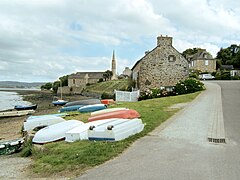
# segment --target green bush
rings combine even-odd
[[[185,94],[192,93],[198,91],[200,91],[204,89],[204,84],[198,80],[191,78],[189,78],[183,81],[179,81],[176,85],[175,90],[176,94],[180,95],[181,94]]]
[[[104,92],[103,92],[101,96],[101,99],[114,99],[115,101],[115,95],[113,94],[108,93]]]

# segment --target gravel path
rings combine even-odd
[[[27,178],[27,174],[28,166],[31,165],[32,160],[29,158],[27,158],[17,157],[13,155],[8,155],[10,156],[0,156],[0,179],[30,179],[28,178]]]

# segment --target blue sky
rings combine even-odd
[[[143,56],[145,51],[153,49],[156,45],[156,38],[160,35],[168,35],[173,37],[173,45],[180,53],[188,48],[199,47],[207,49],[214,57],[221,47],[227,47],[233,44],[240,44],[240,13],[240,2],[235,0],[123,0],[119,1],[103,0],[40,0],[1,0],[0,5],[1,9],[0,14],[0,81],[7,80],[13,80],[29,82],[49,82],[57,80],[61,76],[74,73],[78,71],[105,71],[110,69],[112,53],[115,50],[117,62],[117,71],[120,75],[126,66],[131,67]]]

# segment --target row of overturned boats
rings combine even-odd
[[[83,100],[66,103],[59,111],[59,113],[53,114],[42,115],[34,116],[30,116],[25,120],[23,126],[24,133],[32,136],[32,143],[37,144],[44,144],[62,140],[64,140],[67,142],[73,142],[81,140],[106,141],[119,141],[127,138],[140,132],[144,129],[144,124],[140,118],[140,114],[135,110],[126,108],[111,108],[110,104],[114,102],[112,99],[99,101],[99,99],[89,99],[87,100]],[[81,113],[90,113],[88,119],[87,123],[77,120],[73,119],[69,120],[65,120],[65,117],[68,116],[70,111],[77,111]]]

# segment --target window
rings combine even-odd
[[[202,56],[205,58],[209,57],[208,56],[206,53]]]
[[[172,62],[176,61],[176,57],[173,55],[169,55],[168,57],[168,61],[171,62]]]
[[[208,60],[205,60],[205,65],[208,66]]]
[[[73,79],[73,84],[75,84],[75,79]]]

